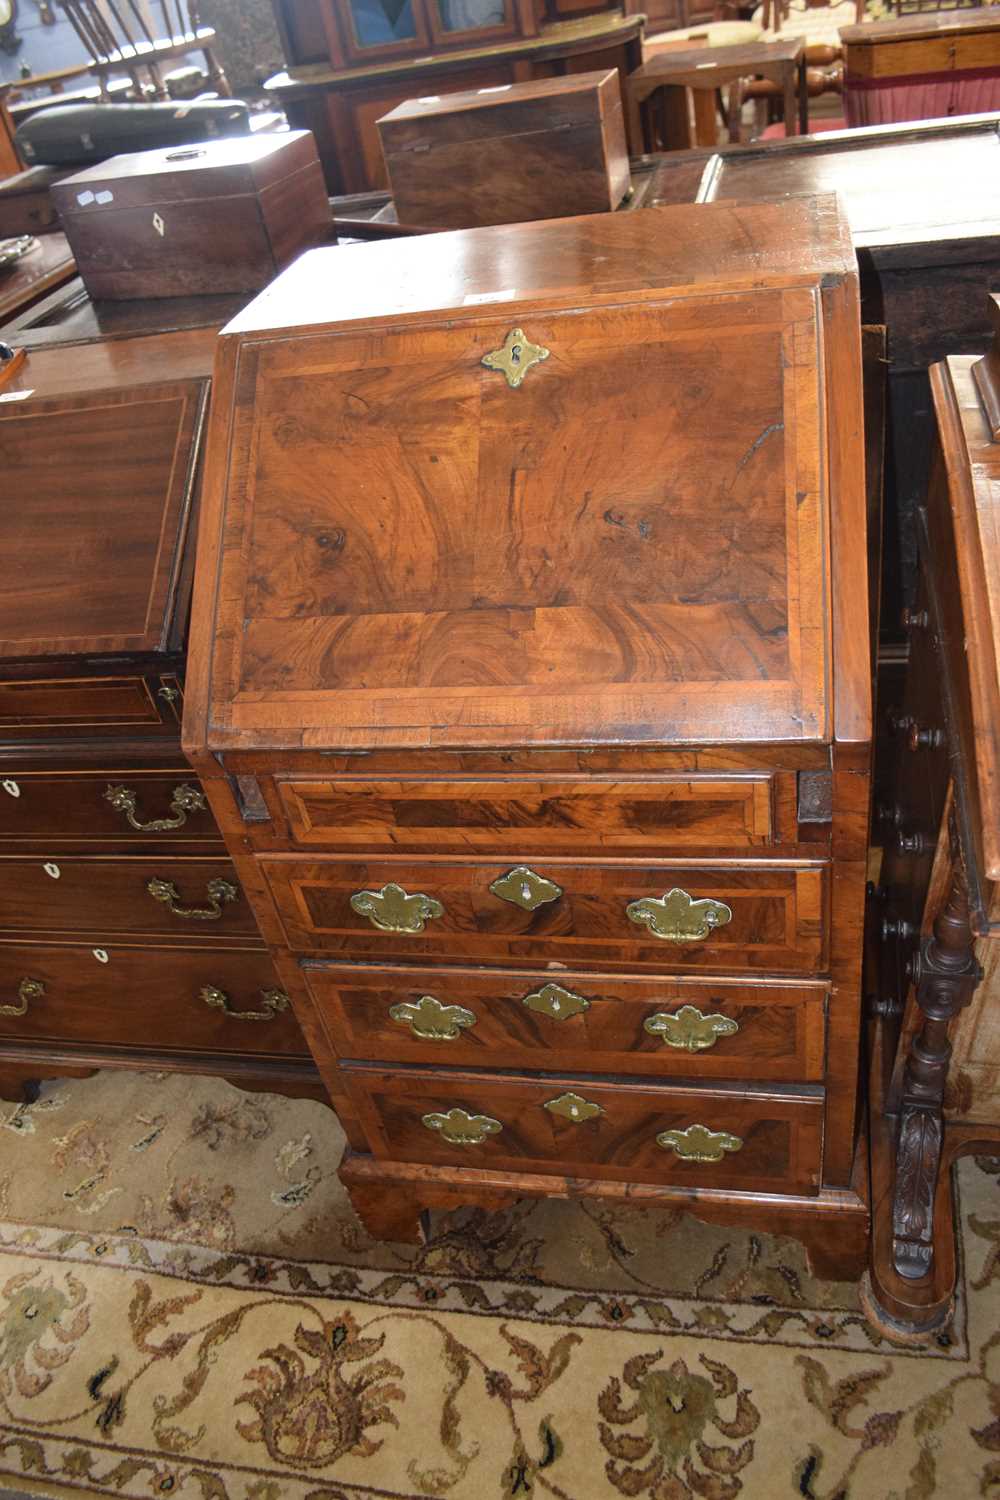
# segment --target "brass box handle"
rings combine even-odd
[[[462,1030],[474,1026],[478,1019],[470,1009],[456,1005],[444,1005],[432,995],[424,995],[416,1002],[401,1002],[392,1006],[389,1011],[390,1018],[399,1024],[408,1025],[414,1036],[422,1040],[435,1041],[451,1041],[459,1038]]]
[[[743,1147],[743,1140],[739,1137],[724,1131],[717,1132],[702,1124],[694,1124],[683,1130],[671,1129],[657,1135],[656,1142],[662,1148],[674,1151],[677,1156],[684,1160],[702,1163],[716,1163],[722,1160],[727,1153],[735,1153]]]
[[[172,817],[151,820],[144,822],[137,817],[137,798],[134,791],[123,785],[109,785],[104,795],[115,810],[123,813],[130,826],[138,831],[147,832],[171,831],[183,827],[189,813],[205,810],[207,805],[203,792],[187,783],[174,788],[170,804]]]
[[[626,908],[626,915],[637,925],[646,927],[656,938],[675,943],[703,941],[717,928],[731,922],[733,912],[725,903],[711,898],[696,899],[681,888],[673,888],[661,898],[646,897],[630,903]]]
[[[219,877],[207,882],[206,893],[209,903],[208,907],[186,907],[180,904],[180,893],[174,883],[154,877],[147,882],[147,891],[153,899],[165,904],[174,915],[184,919],[217,920],[221,918],[224,905],[234,902],[238,898],[239,890],[235,885]]]
[[[430,1130],[438,1132],[451,1144],[465,1146],[482,1144],[489,1136],[497,1135],[503,1129],[500,1122],[488,1116],[479,1114],[471,1115],[462,1108],[454,1107],[446,1113],[431,1112],[422,1117],[422,1124]]]
[[[695,1052],[709,1049],[715,1045],[719,1037],[734,1035],[740,1030],[737,1022],[719,1013],[705,1014],[691,1004],[686,1004],[674,1013],[657,1012],[645,1020],[643,1029],[650,1035],[659,1036],[665,1045],[680,1050]]]
[[[445,910],[440,902],[422,893],[409,894],[397,884],[390,882],[379,891],[361,890],[350,897],[350,906],[355,912],[367,918],[373,926],[384,932],[416,934],[423,931],[426,921],[441,917]]]
[[[19,982],[17,993],[19,998],[18,1003],[0,1004],[0,1015],[13,1016],[22,1016],[26,1014],[31,1001],[39,999],[44,996],[46,988],[44,982],[26,977]]]
[[[237,1010],[232,1007],[228,994],[220,988],[210,985],[202,988],[199,993],[201,1000],[210,1007],[222,1010],[227,1016],[241,1021],[258,1022],[265,1022],[273,1020],[277,1014],[286,1011],[290,1004],[289,997],[283,992],[275,988],[259,990],[264,1006],[262,1010]]]

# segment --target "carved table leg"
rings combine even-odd
[[[903,1076],[896,1153],[896,1169],[892,1208],[892,1261],[897,1274],[908,1280],[918,1280],[930,1274],[933,1260],[934,1208],[943,1139],[943,1099],[951,1052],[948,1034],[950,1022],[969,1002],[981,975],[974,953],[965,873],[960,858],[955,858],[949,895],[912,964],[916,1000],[924,1021],[910,1048]]]

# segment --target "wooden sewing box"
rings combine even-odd
[[[424,1209],[577,1194],[667,1206],[801,1237],[818,1273],[847,1278],[864,1265],[868,1218],[856,1101],[872,715],[857,264],[834,196],[748,206],[720,204],[479,229],[306,254],[220,335],[199,545],[183,738],[350,1141],[340,1173],[366,1226],[380,1238],[414,1239]]]

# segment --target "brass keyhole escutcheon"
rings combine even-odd
[[[556,883],[522,865],[513,868],[490,884],[489,890],[497,897],[530,912],[542,905],[559,900],[564,890]]]
[[[545,347],[532,343],[521,328],[517,327],[509,331],[503,344],[482,357],[481,364],[503,374],[509,387],[513,389],[519,387],[529,370],[549,357],[550,351]]]

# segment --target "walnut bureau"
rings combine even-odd
[[[0,384],[0,457],[4,490],[0,535],[5,570],[0,599],[0,1092],[8,1099],[39,1079],[109,1067],[173,1069],[219,1074],[247,1087],[321,1096],[315,1068],[264,947],[202,791],[179,749],[179,725],[202,439],[217,323],[172,333],[35,346],[24,336],[25,361]]]
[[[747,208],[724,205],[586,217],[349,247],[307,255],[222,331],[197,567],[184,738],[350,1140],[340,1174],[373,1234],[412,1239],[425,1208],[582,1193],[688,1205],[701,1214],[802,1236],[823,1273],[849,1275],[863,1264],[868,1219],[855,1116],[869,775],[870,690],[858,285],[848,230],[832,196]],[[654,413],[636,393],[652,386],[670,399]]]

